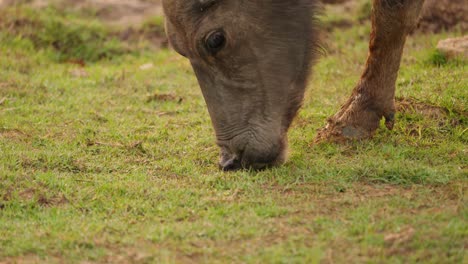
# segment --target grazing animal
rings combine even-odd
[[[287,132],[303,100],[307,80],[314,56],[314,49],[317,45],[317,30],[313,18],[317,11],[318,0],[163,0],[163,6],[166,17],[166,30],[169,41],[176,51],[189,59],[202,90],[216,134],[217,143],[221,149],[220,168],[227,171],[242,169],[260,169],[281,164],[285,161],[287,145]],[[395,115],[395,86],[406,37],[416,25],[424,0],[373,0],[373,8],[369,55],[361,78],[351,95],[340,111],[329,119],[327,125],[319,133],[316,139],[338,141],[352,139],[362,139],[371,137],[379,126],[381,118],[385,118],[387,128],[392,129]]]

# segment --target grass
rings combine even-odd
[[[124,46],[116,39],[111,37],[108,29],[96,21],[89,21],[79,17],[74,14],[61,12],[55,8],[52,7],[38,11],[27,7],[22,8],[11,8],[2,10],[1,14],[5,19],[1,21],[0,26],[3,30],[11,33],[22,38],[30,40],[31,44],[37,49],[49,49],[56,61],[79,60],[94,62],[100,59],[113,57],[121,54],[125,52]]]
[[[461,34],[455,31],[433,35],[415,35],[409,38],[398,83],[397,96],[402,105],[394,131],[380,130],[373,140],[342,145],[325,143],[312,145],[315,133],[348,96],[360,73],[367,51],[368,24],[358,25],[330,32],[327,42],[330,50],[316,66],[304,106],[290,132],[290,159],[286,165],[260,172],[246,171],[224,174],[217,169],[217,150],[208,114],[188,61],[169,50],[142,50],[99,56],[73,50],[56,50],[47,44],[37,45],[26,29],[0,31],[0,203],[0,262],[36,262],[59,263],[101,262],[166,263],[180,262],[315,263],[367,262],[410,263],[414,262],[447,263],[466,263],[465,251],[468,233],[466,201],[467,173],[467,89],[466,62],[441,60],[433,48],[439,39]],[[75,59],[79,57],[88,61],[86,67],[56,57]],[[89,27],[77,27],[73,34],[83,34]],[[99,32],[109,30],[95,20]],[[76,15],[77,24],[88,22]],[[156,19],[146,25],[161,23]],[[151,63],[155,67],[140,67]]]

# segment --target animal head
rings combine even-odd
[[[234,170],[244,168],[260,169],[270,166],[281,164],[285,161],[287,149],[287,131],[302,102],[311,63],[315,41],[315,33],[312,18],[314,9],[311,0],[162,0],[166,19],[166,30],[170,43],[177,52],[189,59],[199,83],[209,111],[216,134],[217,143],[221,149],[220,167],[225,170]]]

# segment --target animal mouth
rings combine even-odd
[[[245,157],[244,153],[238,154],[230,154],[223,150],[222,152],[219,164],[219,168],[223,171],[237,171],[242,169],[259,171],[282,164],[284,161],[284,156],[282,152],[281,152],[273,158],[270,157],[268,160],[251,160]]]
[[[236,171],[244,169],[261,170],[265,169],[269,167],[274,166],[275,162],[271,163],[273,164],[267,163],[262,163],[244,164],[242,160],[235,156],[231,157],[233,158],[228,159],[224,159],[222,158],[219,164],[219,168],[224,171]]]
[[[232,157],[228,158],[229,157],[222,156],[219,164],[219,168],[224,171],[234,171],[242,169],[242,163],[241,159],[238,158],[237,155],[232,155]]]

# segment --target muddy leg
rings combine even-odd
[[[387,128],[392,130],[394,123],[395,107],[394,103],[395,91],[395,83],[397,78],[406,37],[416,24],[423,4],[425,0],[373,0],[372,23],[372,30],[370,40],[369,53],[365,69],[359,82],[348,101],[344,104],[339,112],[329,119],[326,127],[319,132],[316,141],[328,140],[335,141],[341,141],[351,139],[362,139],[372,137],[380,124],[380,120],[384,117]]]

